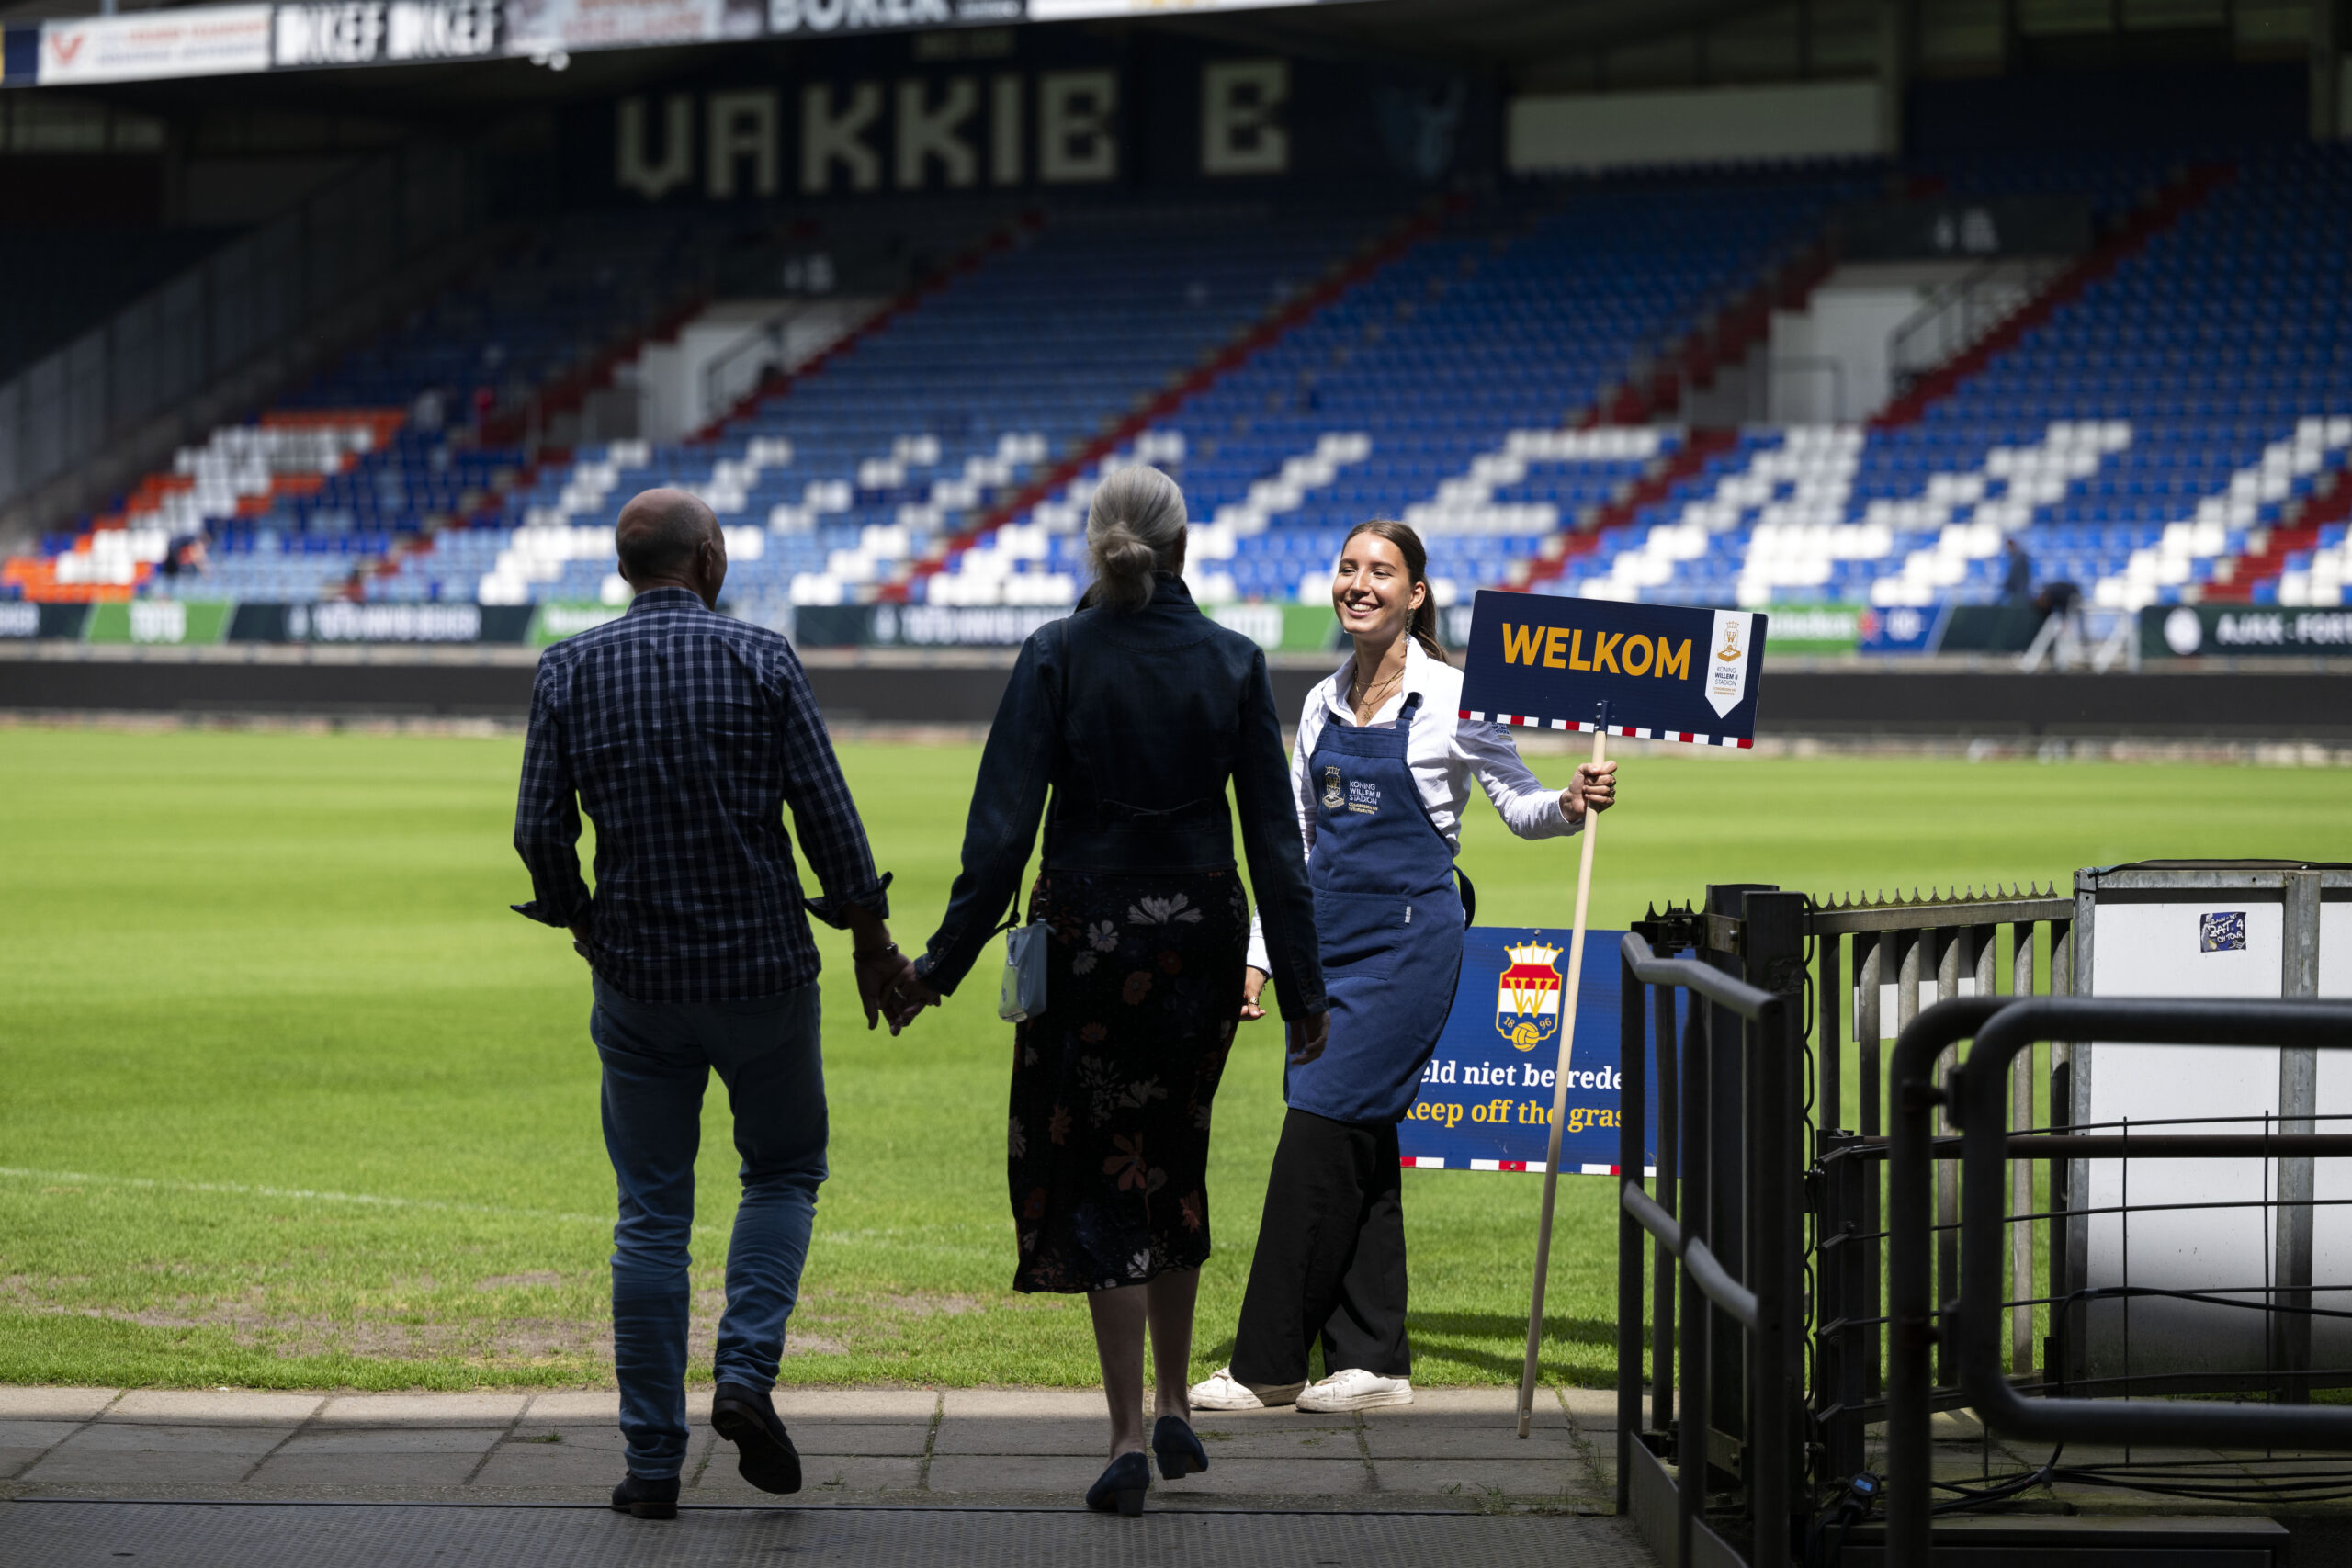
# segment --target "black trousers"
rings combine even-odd
[[[1328,1374],[1356,1367],[1390,1378],[1409,1376],[1410,1350],[1406,1330],[1407,1268],[1396,1126],[1338,1122],[1294,1108],[1288,1111],[1273,1161],[1262,1219],[1230,1363],[1236,1380],[1259,1386],[1300,1382],[1308,1377],[1312,1347],[1320,1338]]]

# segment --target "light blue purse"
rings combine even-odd
[[[1047,963],[1051,929],[1045,921],[1019,924],[1020,899],[1017,890],[1007,920],[1001,929],[1005,932],[1005,965],[1000,987],[999,1015],[1002,1021],[1020,1023],[1043,1014],[1047,1007]],[[1066,659],[1068,648],[1068,622],[1058,622]],[[1067,671],[1060,694],[1064,705],[1067,701]]]
[[[1005,964],[1000,990],[999,1016],[1006,1021],[1020,1023],[1043,1013],[1046,1009],[1047,976],[1046,967],[1050,927],[1042,921],[1008,928],[1005,937]]]

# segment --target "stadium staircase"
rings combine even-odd
[[[2185,170],[2076,262],[2053,276],[2042,288],[1946,363],[1924,373],[1870,422],[1877,429],[1894,429],[1917,422],[1931,405],[1951,395],[1965,380],[1982,371],[1996,358],[2014,350],[2031,331],[2047,323],[2059,310],[2079,298],[2091,284],[2111,275],[2125,259],[2142,251],[2155,235],[2173,227],[2184,214],[2199,205],[2234,173],[2228,164],[2206,164]]]

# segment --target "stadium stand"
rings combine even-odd
[[[169,593],[230,598],[618,602],[607,530],[619,501],[656,482],[697,489],[729,525],[733,608],[779,625],[793,606],[888,598],[946,604],[1067,604],[1082,581],[1079,530],[1094,479],[1116,460],[1159,460],[1181,475],[1196,513],[1192,576],[1208,600],[1317,598],[1338,540],[1361,517],[1399,514],[1427,534],[1442,599],[1487,585],[1702,604],[1821,602],[1923,605],[1997,598],[2005,539],[2105,610],[2199,598],[2334,605],[2352,570],[2342,519],[2352,507],[2352,346],[2338,270],[2352,232],[2352,152],[2306,147],[2250,150],[2184,169],[2147,152],[1978,159],[1913,172],[1914,187],[1989,193],[2062,189],[2089,197],[2107,237],[1996,330],[1861,426],[1688,431],[1654,419],[1825,272],[1831,211],[1884,187],[1880,165],[1559,180],[1460,202],[1433,220],[1367,197],[1260,207],[1118,203],[1061,209],[685,444],[616,441],[527,461],[514,412],[594,372],[680,314],[676,258],[710,239],[691,220],[628,227],[573,219],[250,426],[219,432],[93,525],[8,566],[0,592],[32,598]],[[211,547],[203,576],[157,574],[169,541],[201,532]]]

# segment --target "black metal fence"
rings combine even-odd
[[[2055,890],[1819,904],[1800,894],[1746,886],[1710,888],[1703,905],[1640,921],[1623,945],[1623,1061],[1628,1064],[1620,1170],[1640,1172],[1655,1089],[1656,1179],[1621,1183],[1618,1502],[1661,1556],[1677,1562],[1817,1561],[1881,1500],[1873,1465],[1890,1469],[1891,1531],[1951,1509],[1983,1507],[2062,1480],[2225,1501],[2272,1501],[2261,1475],[2232,1491],[2184,1474],[2164,1445],[2169,1427],[2142,1422],[2148,1393],[2233,1393],[2273,1399],[2274,1405],[2211,1405],[2233,1442],[2352,1448],[2352,1411],[2308,1420],[2312,1387],[2352,1382],[2292,1354],[2335,1288],[2299,1275],[2213,1297],[2221,1307],[2262,1312],[2282,1353],[2271,1369],[2183,1382],[2085,1376],[2086,1316],[2098,1301],[2171,1293],[2131,1281],[2086,1283],[2083,1258],[2095,1162],[2231,1157],[2263,1162],[2263,1221],[2337,1200],[2273,1184],[2268,1173],[2352,1152],[2352,1134],[2313,1133],[2312,1113],[2259,1125],[2075,1127],[2072,1076],[2082,1041],[2261,1044],[2310,1053],[2320,1040],[2352,1044],[2352,1002],[2152,1002],[2074,997],[2077,903]],[[1928,1461],[1930,1416],[1968,1405],[2006,1434],[2132,1432],[2126,1463],[2037,1468],[1967,1486],[1938,1483]],[[2352,1495],[2350,1468],[2272,1476],[2301,1496]],[[1644,1031],[1656,1031],[1657,1085],[1643,1082]],[[2228,1226],[2243,1203],[2190,1204]],[[1926,1561],[1890,1538],[1884,1562]],[[1886,1461],[1873,1458],[1871,1426],[1884,1421]],[[2127,1201],[2096,1209],[2120,1224],[2137,1211]],[[1902,1032],[1890,1060],[1888,1014]]]
[[[2009,1164],[2046,1141],[2010,1134],[2004,1080],[2013,1063],[2040,1042],[2094,1040],[2136,1043],[2315,1048],[2352,1042],[2352,1002],[2046,998],[2023,999],[1975,998],[1939,1004],[1905,1028],[1892,1062],[1894,1115],[1888,1164],[1890,1354],[1888,1368],[1887,1562],[1927,1562],[1935,1488],[1928,1423],[1938,1398],[1930,1347],[1949,1348],[1960,1392],[1989,1427],[2025,1439],[2161,1446],[2352,1449],[2352,1407],[2304,1404],[2080,1398],[2047,1391],[2027,1398],[2002,1368],[1999,1318],[2014,1303],[2003,1285],[2004,1183]],[[2090,1152],[2139,1158],[2316,1157],[2352,1156],[2352,1134],[2205,1134],[2128,1137],[2077,1134],[2056,1142],[2114,1145]],[[1932,1217],[1933,1114],[1942,1107],[1961,1127],[1962,1193],[1958,1290],[1939,1300],[1932,1280],[1929,1236],[1942,1237]],[[1938,1074],[1938,1063],[1973,1035],[1967,1065]],[[2275,1314],[2283,1303],[2265,1299],[2245,1304]]]

